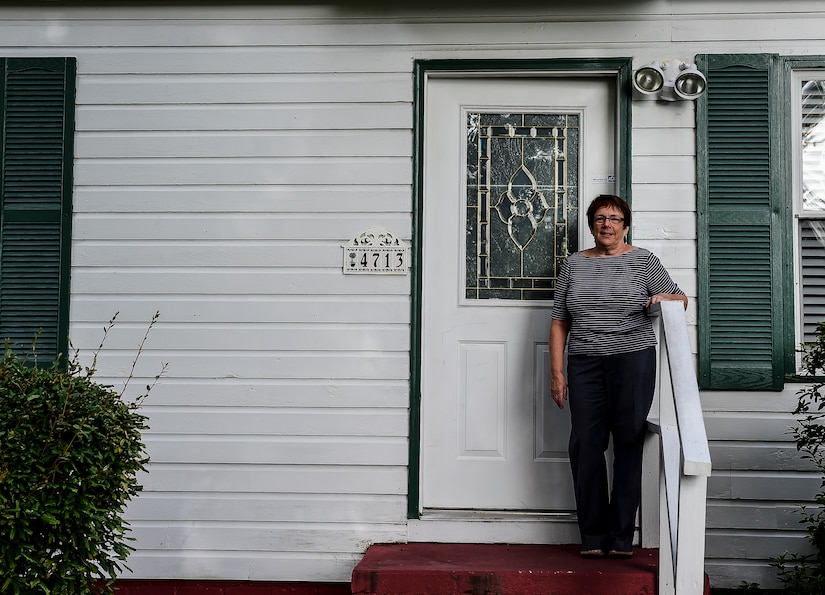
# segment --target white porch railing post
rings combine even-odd
[[[697,595],[704,592],[705,517],[707,478],[711,472],[711,462],[694,367],[689,344],[683,305],[677,301],[666,301],[651,308],[658,340],[658,359],[659,367],[655,403],[648,421],[650,429],[657,433],[660,447],[658,536],[659,542],[659,595]],[[643,486],[643,507],[651,498],[648,480]],[[642,526],[642,539],[652,540],[652,531]],[[646,446],[646,454],[653,455],[653,448]],[[648,517],[642,512],[642,524]]]
[[[678,557],[676,567],[676,594],[681,595],[702,594],[704,586],[704,562],[707,476],[702,475],[682,476],[680,484],[679,507],[679,517],[688,521],[680,522],[678,528]]]
[[[675,591],[675,569],[672,554],[675,550],[675,544],[672,538],[671,525],[668,512],[668,497],[667,482],[665,472],[666,468],[665,461],[661,460],[659,483],[660,487],[659,498],[659,512],[661,517],[659,523],[659,537],[660,541],[658,587],[657,595],[673,595]],[[662,446],[662,458],[666,457],[664,445]],[[665,440],[661,435],[661,427],[658,428],[660,440]]]

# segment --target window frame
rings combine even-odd
[[[798,141],[802,124],[801,85],[802,80],[825,80],[825,56],[818,68],[798,67],[799,60],[788,58],[788,82],[790,86],[790,110],[791,118],[789,140],[791,147],[790,153],[792,164],[791,195],[793,211],[793,266],[794,278],[793,289],[794,311],[794,333],[795,345],[804,344],[804,307],[802,277],[802,237],[801,229],[803,221],[825,221],[825,208],[818,210],[805,210],[802,198],[803,165],[802,144]],[[798,348],[795,352],[795,367],[794,374],[800,376],[804,375],[801,352]]]

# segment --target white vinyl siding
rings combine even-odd
[[[411,215],[411,79],[394,64],[362,49],[354,61],[347,51],[269,47],[292,29],[290,20],[259,25],[254,18],[240,23],[245,32],[239,47],[227,53],[222,41],[233,25],[172,19],[165,25],[127,18],[115,21],[115,36],[87,21],[69,29],[70,44],[90,37],[117,50],[114,55],[78,47],[79,61],[72,323],[72,341],[86,353],[100,338],[100,321],[121,312],[98,360],[101,380],[122,385],[152,311],[161,311],[137,367],[136,391],[167,361],[170,367],[143,407],[151,428],[145,439],[152,461],[141,496],[128,508],[137,550],[128,560],[134,577],[344,582],[369,543],[406,540],[410,321],[409,279],[403,276],[342,276],[341,245],[376,223],[409,240]],[[191,49],[169,46],[179,35],[188,35]],[[253,48],[256,30],[268,47]]]
[[[797,385],[789,384],[783,392],[758,392],[749,394],[708,391],[701,394],[714,471],[708,481],[708,497],[706,527],[706,571],[711,576],[713,587],[739,588],[743,581],[757,583],[764,589],[781,587],[769,562],[783,552],[810,553],[810,547],[805,538],[805,526],[801,525],[800,504],[812,500],[822,481],[814,465],[800,458],[788,430],[794,420],[789,412],[795,407]],[[758,409],[752,405],[756,402],[762,405]]]
[[[648,249],[658,257],[673,279],[689,298],[686,316],[690,325],[689,336],[695,353],[697,340],[696,329],[697,291],[696,268],[696,152],[694,103],[690,102],[663,103],[651,101],[635,101],[633,107],[632,170],[633,189],[632,202],[633,216],[632,243]]]

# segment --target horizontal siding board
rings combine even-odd
[[[139,480],[146,491],[181,492],[199,493],[204,491],[211,492],[255,493],[278,492],[282,493],[406,495],[407,475],[406,467],[368,466],[316,466],[304,467],[292,465],[249,465],[245,466],[219,465],[156,464],[150,463],[148,473],[140,476]]]
[[[173,51],[167,50],[160,53],[155,49],[144,47],[125,48],[116,46],[118,51],[102,52],[97,48],[80,47],[74,52],[82,66],[81,73],[88,75],[111,74],[220,74],[230,72],[236,74],[289,74],[346,73],[410,73],[410,50],[387,47],[378,52],[371,48],[284,47],[275,51],[270,48],[250,48],[241,44],[232,48],[231,53],[220,47],[178,47]]]
[[[692,158],[695,154],[696,148],[695,132],[692,125],[681,129],[673,127],[672,122],[667,122],[660,128],[640,128],[634,127],[632,151],[634,158],[659,156],[678,157],[688,157]],[[655,183],[663,183],[660,179]]]
[[[711,41],[716,44],[729,41],[749,41],[757,39],[763,42],[778,41],[791,42],[798,44],[811,40],[820,41],[822,37],[817,18],[804,19],[804,15],[796,15],[769,13],[762,13],[748,18],[744,15],[739,15],[735,18],[725,18],[719,17],[705,21],[689,20],[675,23],[672,30],[674,42],[687,42],[695,44],[706,41]]]
[[[782,502],[775,503],[765,502],[754,503],[740,500],[728,501],[711,500],[707,502],[706,513],[706,522],[708,530],[719,529],[742,529],[772,531],[783,530],[796,531],[800,530],[801,511],[797,504]]]
[[[195,551],[162,549],[158,550],[139,550],[129,556],[129,572],[123,574],[124,578],[161,579],[172,577],[187,579],[255,580],[270,581],[275,577],[280,581],[306,582],[309,576],[313,581],[349,583],[353,569],[363,556],[364,549],[348,553],[304,552],[300,553],[229,551]]]
[[[776,577],[776,569],[770,566],[768,560],[722,559],[716,559],[710,558],[705,561],[705,572],[713,577],[712,581],[714,586],[738,589],[745,583],[759,585],[759,589],[781,589],[783,586]]]
[[[705,550],[707,557],[729,559],[760,559],[766,561],[786,551],[790,553],[810,553],[805,540],[799,540],[799,534],[761,534],[757,532],[749,532],[709,531],[706,536]]]
[[[668,271],[671,277],[684,292],[688,296],[692,298],[696,297],[696,288],[695,275],[693,275],[689,268],[679,268],[669,267]],[[695,300],[690,300],[688,306],[688,314],[690,315],[692,310],[696,308]],[[639,241],[638,246],[644,243]],[[695,312],[693,316],[695,321]]]
[[[259,437],[260,448],[266,450],[276,449],[281,439],[290,436],[298,437],[303,436],[327,437],[331,445],[337,437],[395,437],[402,438],[406,436],[408,420],[406,411],[399,409],[356,409],[352,408],[300,409],[259,408],[249,407],[224,408],[170,407],[145,405],[142,412],[149,417],[147,437],[157,436],[157,440],[168,442],[175,436],[180,437],[181,442],[190,442],[194,439],[203,440],[209,435],[216,435],[216,445],[245,437],[244,445],[251,450],[256,447],[252,438]],[[406,464],[402,461],[393,464]]]
[[[412,191],[409,181],[399,181],[379,186],[362,185],[338,186],[318,184],[311,180],[298,185],[212,186],[196,184],[185,186],[118,186],[112,187],[78,186],[74,192],[75,214],[98,213],[226,213],[230,204],[232,213],[306,213],[310,208],[313,212],[342,214],[355,213],[381,213],[383,217],[391,213],[412,212]]]
[[[128,28],[91,26],[81,22],[66,30],[60,43],[65,47],[88,47],[89,39],[96,39],[101,45],[127,48],[159,46],[184,49],[199,46],[240,45],[265,49],[290,49],[308,45],[332,52],[354,47],[375,46],[425,46],[450,40],[454,45],[472,45],[488,39],[487,45],[495,45],[497,40],[518,39],[523,43],[552,44],[567,44],[580,41],[584,36],[612,44],[626,39],[627,29],[616,24],[613,19],[598,20],[592,18],[585,22],[549,20],[544,22],[511,22],[475,23],[451,21],[410,22],[404,23],[389,21],[377,24],[354,21],[335,23],[319,22],[311,24],[273,21],[261,25],[253,20],[236,22],[229,28],[224,23],[146,21],[143,25],[138,21]],[[8,45],[50,45],[48,29],[20,25],[9,32]],[[627,21],[627,26],[631,24],[638,39],[665,41],[661,25],[655,21]]]
[[[632,108],[633,130],[634,140],[632,148],[634,154],[655,154],[640,149],[635,142],[638,134],[645,138],[657,137],[662,145],[671,143],[671,134],[676,134],[676,137],[688,141],[683,132],[692,131],[695,125],[695,104],[690,101],[682,101],[672,102],[663,105],[661,101],[644,100],[633,102]],[[684,147],[689,146],[678,142],[676,146]],[[665,147],[660,147],[666,151],[670,150]],[[693,154],[680,152],[676,154]]]
[[[111,184],[129,186],[141,184],[154,185],[210,184],[223,185],[264,184],[298,184],[312,179],[316,184],[393,184],[411,178],[411,163],[408,157],[386,157],[362,158],[328,157],[319,159],[301,158],[188,159],[175,162],[163,160],[137,159],[103,160],[77,160],[75,168],[77,184],[90,185]]]
[[[208,295],[222,296],[245,295],[386,295],[409,295],[409,278],[403,275],[342,275],[342,263],[330,263],[330,269],[326,271],[293,271],[273,268],[261,269],[255,272],[235,272],[218,269],[178,271],[171,269],[161,271],[131,270],[118,271],[104,270],[83,270],[73,271],[72,286],[74,292],[101,295],[145,294]],[[113,300],[115,307],[118,300]]]
[[[182,351],[213,351],[216,345],[229,352],[256,351],[370,351],[403,352],[409,350],[410,331],[408,326],[402,323],[389,326],[342,324],[338,325],[300,324],[267,324],[254,322],[247,325],[236,323],[219,326],[212,326],[204,324],[182,325],[159,325],[152,329],[149,346],[162,345]],[[145,328],[136,327],[131,329],[119,328],[105,339],[107,349],[127,350],[139,344],[145,332]],[[102,334],[100,328],[83,330],[74,326],[72,339],[80,344],[90,344]]]
[[[667,212],[671,213],[688,212],[695,215],[696,205],[696,189],[695,184],[675,184],[652,183],[634,185],[632,200],[632,206],[634,213],[641,213],[652,211]]]
[[[694,213],[684,212],[669,213],[665,212],[642,212],[633,217],[633,240],[696,240],[696,219]]]
[[[812,500],[820,484],[820,478],[814,473],[786,472],[777,473],[748,471],[744,472],[715,469],[708,481],[707,495],[709,499],[751,500],[756,505],[759,500],[775,501],[780,500],[791,502]]]
[[[803,458],[793,444],[780,443],[757,444],[746,442],[729,443],[725,442],[712,442],[710,448],[714,468],[734,470],[777,471],[811,471],[816,470],[814,464]]]
[[[151,460],[160,463],[272,464],[323,465],[406,465],[408,461],[408,448],[405,436],[390,438],[370,438],[371,435],[394,431],[385,421],[378,419],[375,424],[383,423],[383,431],[371,428],[368,432],[353,433],[352,424],[342,421],[343,431],[337,427],[328,435],[305,438],[297,438],[293,432],[282,432],[278,428],[266,429],[259,434],[222,436],[215,434],[188,435],[180,433],[158,435],[151,431],[146,433],[144,439]],[[344,432],[351,433],[354,438],[348,439],[336,435]]]
[[[256,407],[342,408],[346,407],[367,408],[382,407],[389,410],[395,408],[407,409],[409,401],[409,387],[406,379],[393,380],[312,378],[300,380],[292,379],[227,379],[171,378],[166,376],[155,387],[146,401],[146,405],[209,407],[217,408],[245,406]],[[96,377],[100,382],[114,386],[119,390],[123,383],[122,377],[108,377],[99,373]],[[152,379],[145,378],[138,386]]]
[[[406,499],[399,496],[380,496],[361,494],[344,495],[338,494],[245,494],[241,497],[231,493],[214,493],[206,494],[145,492],[128,504],[127,515],[131,522],[140,521],[182,521],[181,510],[187,510],[185,519],[191,521],[217,521],[247,523],[265,519],[295,522],[346,523],[368,522],[373,523],[403,523],[406,518]]]
[[[784,390],[777,392],[754,391],[745,393],[728,391],[701,391],[700,395],[703,408],[706,412],[751,414],[766,413],[784,415],[791,424],[790,412],[794,410],[798,400],[797,391],[806,385],[799,383],[786,383]]]
[[[252,379],[259,378],[300,379],[326,378],[335,379],[368,379],[407,380],[409,376],[409,357],[406,351],[384,353],[372,351],[356,352],[345,351],[305,352],[256,352],[246,351],[207,353],[179,352],[168,351],[160,353],[145,350],[140,356],[135,376],[151,378],[172,360],[164,378],[237,378]],[[109,376],[123,379],[129,377],[134,355],[134,350],[127,352],[102,352],[97,362],[100,376]]]
[[[78,77],[78,105],[90,105],[203,104],[205,99],[215,104],[296,103],[322,103],[333,97],[337,103],[409,102],[412,92],[412,78],[406,73],[350,73],[267,75],[242,75],[231,73],[171,76],[165,75],[118,75],[100,76],[86,75]]]
[[[128,324],[144,330],[155,311],[160,312],[160,326],[170,323],[190,322],[197,323],[265,324],[298,322],[327,323],[344,323],[405,324],[409,322],[410,309],[409,298],[405,296],[323,296],[317,295],[301,297],[267,296],[195,296],[183,298],[169,295],[133,296],[113,303],[100,296],[78,295],[72,302],[72,335],[83,333],[92,340],[86,345],[92,345],[102,337],[101,318],[109,318],[117,312],[118,316],[113,337],[119,334],[122,327]]]
[[[40,11],[53,18],[72,16],[102,26],[133,20],[137,26],[151,26],[159,17],[183,25],[226,23],[230,27],[244,23],[259,25],[263,23],[304,25],[315,23],[330,25],[333,16],[323,5],[253,5],[226,6],[228,5],[209,5],[196,15],[180,5],[167,5],[159,6],[150,11],[137,6],[119,8],[116,12],[103,13],[98,9],[81,6],[72,9],[70,13],[51,6]],[[517,5],[508,8],[506,14],[511,22],[545,20],[551,16],[557,22],[582,22],[582,17],[632,23],[641,16],[667,22],[675,18],[684,19],[727,16],[742,11],[741,1],[733,0],[718,0],[712,4],[693,0],[673,5],[665,3],[652,3],[645,6],[643,11],[633,4],[605,4],[595,16],[588,4],[567,4],[545,9],[529,4],[525,7]],[[420,24],[456,21],[478,23],[500,22],[502,10],[498,7],[487,8],[482,4],[471,16],[460,8],[445,8],[424,13],[408,13],[409,18]],[[805,0],[786,0],[781,3],[759,3],[752,5],[742,18],[772,18],[777,15],[799,14],[800,18],[810,18],[821,13],[819,6]],[[361,15],[375,25],[405,23],[400,15],[379,13]],[[10,7],[5,11],[8,18],[21,19],[25,16],[31,16],[31,12]]]
[[[312,241],[287,243],[267,241],[241,240],[239,241],[211,242],[144,243],[108,242],[76,242],[73,252],[73,263],[80,268],[98,267],[103,268],[156,267],[188,267],[200,265],[214,267],[247,268],[268,267],[291,268],[328,268],[331,263],[342,259],[341,243],[321,243]]]
[[[78,106],[76,114],[77,132],[106,131],[204,131],[235,130],[240,131],[263,130],[392,129],[410,129],[412,125],[412,112],[410,103],[334,104],[309,104],[260,104],[236,106],[207,105],[181,106]]]
[[[694,155],[644,155],[634,156],[632,166],[633,184],[656,183],[683,184],[694,184],[696,180],[696,164]]]
[[[817,5],[813,5],[807,0],[784,0],[781,4],[767,3],[754,3],[742,18],[756,18],[760,19],[773,18],[778,14],[782,15],[795,14],[800,18],[812,18],[821,14],[821,8]],[[742,6],[737,0],[717,0],[711,4],[699,1],[680,3],[679,7],[672,13],[688,17],[694,15],[717,16],[725,16],[737,12]]]
[[[268,522],[246,523],[166,523],[158,524],[143,521],[131,523],[130,535],[135,538],[135,545],[149,550],[162,549],[197,551],[210,550],[285,552],[349,552],[362,550],[365,543],[384,543],[397,541],[405,531],[402,525],[381,525],[364,523],[350,524],[344,532],[336,524],[284,523]]]
[[[253,214],[224,212],[220,213],[182,213],[159,217],[153,214],[137,213],[119,215],[115,214],[95,214],[77,215],[74,227],[77,242],[84,240],[109,240],[122,242],[156,240],[195,240],[219,247],[224,240],[241,240],[249,242],[274,242],[320,240],[333,240],[339,243],[336,264],[342,266],[343,252],[341,245],[358,236],[369,227],[381,225],[400,239],[409,238],[411,231],[411,219],[408,213],[381,214],[380,219],[365,221],[363,214],[301,213],[279,214]]]
[[[184,159],[221,157],[226,159],[241,158],[311,157],[315,158],[332,157],[411,157],[412,139],[409,130],[368,130],[314,130],[223,131],[183,132],[174,133],[157,131],[149,131],[124,135],[118,132],[88,132],[77,135],[75,146],[75,155],[78,160],[122,158],[180,158]]]
[[[790,431],[792,420],[788,414],[774,413],[744,413],[740,414],[721,412],[706,412],[704,418],[707,433],[709,440],[737,440],[770,441],[784,443],[790,442],[792,438]]]

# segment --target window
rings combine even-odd
[[[466,292],[466,299],[551,300],[558,270],[567,254],[578,250],[579,163],[580,113],[500,113],[472,112],[467,116],[467,149]]]
[[[73,58],[0,59],[3,103],[0,109],[1,166],[0,171],[0,338],[8,338],[14,351],[27,352],[38,333],[36,354],[40,363],[51,362],[61,353],[66,354],[68,343],[69,262],[71,235],[71,204],[75,82],[76,63]]]
[[[796,339],[798,343],[814,341],[817,323],[825,320],[825,71],[800,70],[793,72],[793,117],[792,134],[794,166],[794,244],[797,255],[795,270]]]

